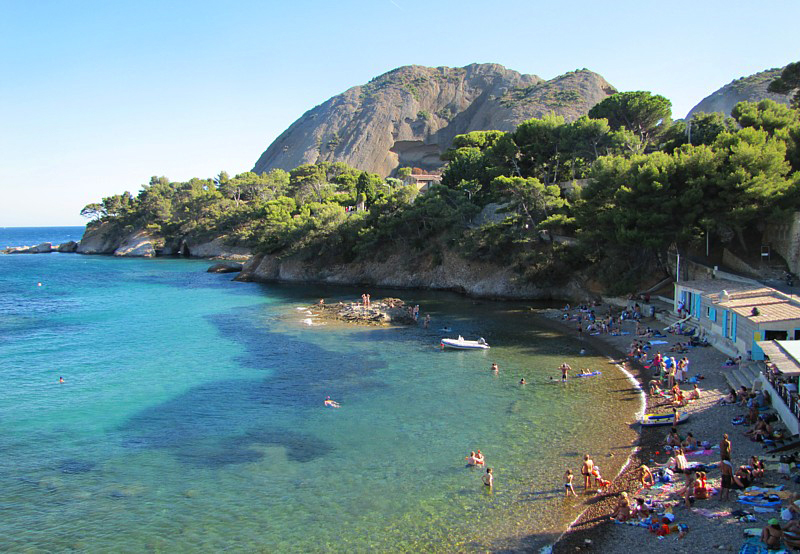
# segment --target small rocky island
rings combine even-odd
[[[359,302],[348,303],[342,302],[328,305],[322,300],[318,303],[308,307],[310,314],[323,320],[336,320],[363,325],[378,325],[382,326],[395,325],[412,325],[417,323],[414,314],[414,306],[408,305],[402,300],[397,298],[385,298],[379,301]]]

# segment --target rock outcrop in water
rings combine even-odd
[[[64,253],[72,253],[77,251],[78,243],[74,241],[69,241],[59,245],[54,245],[48,242],[33,246],[11,246],[1,250],[0,253],[7,254],[33,254],[57,252]]]
[[[706,113],[721,112],[728,116],[736,104],[742,101],[758,102],[764,99],[771,99],[778,103],[788,105],[791,99],[790,95],[784,95],[768,92],[767,88],[772,80],[779,77],[783,68],[768,70],[735,80],[719,89],[705,98],[690,110],[686,117],[688,119],[695,113],[702,112]]]
[[[153,235],[144,229],[137,229],[127,233],[111,222],[104,222],[87,228],[77,248],[77,253],[88,254],[100,254],[130,257],[151,257],[165,255],[181,255],[188,257],[246,260],[253,254],[248,248],[227,245],[224,237],[217,237],[212,240],[186,239],[178,237],[167,240]]]
[[[439,155],[449,148],[455,135],[477,130],[512,130],[522,121],[552,113],[573,120],[587,113],[590,108],[616,91],[602,76],[585,69],[571,72],[547,81],[535,75],[524,75],[497,64],[473,64],[462,68],[405,66],[386,73],[361,86],[353,87],[305,113],[275,140],[256,162],[253,172],[260,173],[276,168],[290,170],[303,164],[325,161],[336,161],[386,176],[402,165],[430,170],[443,166]]]
[[[397,298],[385,298],[378,301],[372,301],[368,307],[361,303],[346,303],[342,302],[332,305],[315,305],[309,307],[307,313],[319,319],[330,319],[363,325],[412,325],[418,323],[411,314],[410,306],[406,306],[405,302]]]

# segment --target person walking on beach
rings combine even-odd
[[[564,476],[565,482],[565,497],[567,497],[571,494],[577,497],[577,495],[573,487],[573,474],[571,469],[567,469]]]
[[[581,469],[581,473],[584,477],[584,487],[585,491],[588,491],[593,470],[594,470],[594,463],[589,454],[585,454],[583,464]]]

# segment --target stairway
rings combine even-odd
[[[760,382],[757,383],[760,374],[760,370],[756,362],[743,362],[739,367],[733,366],[730,368],[723,368],[723,374],[726,381],[731,388],[738,390],[742,385],[749,389],[753,388],[760,389]]]

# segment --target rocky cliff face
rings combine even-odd
[[[204,242],[178,237],[173,237],[166,241],[142,229],[125,232],[109,222],[105,222],[98,225],[87,228],[77,248],[77,253],[90,254],[109,254],[117,256],[134,257],[151,257],[163,255],[183,255],[189,257],[243,260],[248,259],[252,254],[248,248],[239,247],[226,245],[225,237],[218,237],[210,241]]]
[[[289,258],[280,259],[273,256],[257,255],[245,264],[242,273],[234,280],[268,282],[277,281],[350,285],[370,285],[400,288],[414,288],[457,291],[478,297],[532,299],[573,299],[585,301],[587,296],[585,291],[574,281],[563,287],[539,287],[523,281],[509,268],[464,259],[449,251],[441,260],[409,263],[408,255],[398,254],[381,261],[357,262],[344,265],[323,266],[307,261]]]
[[[766,92],[770,82],[781,75],[782,68],[768,70],[735,80],[719,89],[705,98],[688,112],[687,119],[697,112],[711,113],[716,112],[721,112],[729,116],[732,109],[739,102],[744,101],[757,102],[767,98],[779,103],[789,105],[790,96]]]
[[[386,177],[397,167],[406,166],[434,169],[442,165],[439,155],[449,147],[454,136],[476,130],[513,130],[521,121],[553,112],[570,120],[576,119],[617,90],[599,75],[585,69],[565,74],[548,81],[534,75],[524,75],[496,64],[474,64],[462,68],[407,66],[396,69],[374,79],[365,85],[354,87],[305,113],[272,143],[256,163],[253,171],[259,173],[275,168],[290,170],[302,164],[324,161],[339,161]]]

